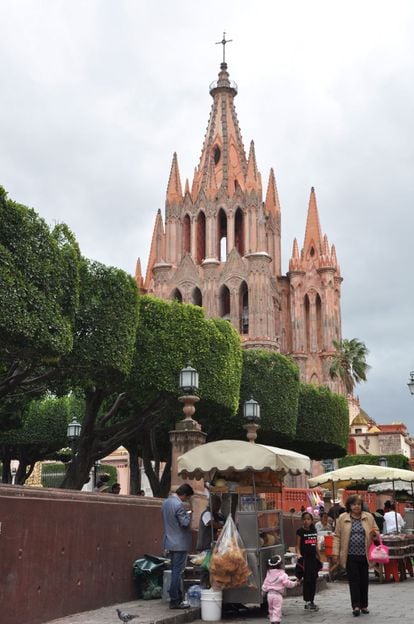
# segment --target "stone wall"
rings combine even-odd
[[[0,591],[1,621],[23,624],[37,624],[70,614],[135,599],[136,595],[132,575],[132,565],[134,560],[146,554],[162,555],[162,528],[160,511],[161,499],[65,491],[17,486],[0,486]]]

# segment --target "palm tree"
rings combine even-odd
[[[338,341],[333,340],[333,344],[335,350],[329,371],[330,377],[334,380],[340,377],[348,394],[352,394],[356,384],[366,380],[366,375],[370,367],[365,360],[369,352],[365,344],[354,337],[351,341],[346,339]]]

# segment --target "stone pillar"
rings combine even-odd
[[[203,432],[199,423],[192,419],[191,415],[176,423],[175,429],[169,432],[170,440],[172,447],[171,486],[171,492],[175,492],[182,483],[187,482],[191,485],[194,491],[194,495],[192,498],[192,506],[193,512],[191,525],[193,529],[198,529],[199,518],[206,506],[207,500],[204,491],[204,480],[194,480],[184,479],[178,476],[178,472],[177,465],[179,456],[200,445],[205,443],[207,434]],[[198,400],[198,397],[180,397],[180,399],[186,399],[190,398]],[[185,404],[184,410],[187,408]]]

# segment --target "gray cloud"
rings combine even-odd
[[[145,266],[156,210],[163,207],[172,155],[177,150],[183,183],[198,163],[211,102],[207,85],[216,78],[220,57],[219,41],[224,26],[234,41],[227,47],[230,76],[240,84],[236,104],[245,146],[254,138],[258,164],[266,183],[270,166],[275,168],[283,215],[283,263],[285,271],[295,235],[302,244],[310,186],[315,185],[322,227],[336,248],[343,275],[343,336],[364,339],[370,350],[370,381],[358,389],[363,407],[380,423],[401,420],[413,428],[414,403],[405,385],[410,368],[414,368],[414,339],[410,330],[414,305],[411,271],[413,241],[414,155],[413,124],[414,6],[403,0],[391,10],[388,1],[338,2],[298,0],[288,3],[213,0],[207,5],[186,0],[166,1],[44,1],[17,3],[11,0],[0,0],[2,35],[0,42],[0,182],[13,198],[34,207],[49,223],[65,220],[74,231],[85,255],[133,272],[138,254]]]

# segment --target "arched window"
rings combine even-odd
[[[202,294],[199,288],[197,287],[195,287],[192,293],[192,304],[195,305],[202,307]]]
[[[319,385],[319,380],[317,375],[315,374],[317,373],[313,373],[310,380],[310,383],[315,385]]]
[[[223,285],[220,290],[219,295],[219,316],[227,320],[230,320],[230,292],[227,286]]]
[[[240,316],[239,320],[240,332],[242,334],[249,334],[249,308],[248,291],[248,287],[245,281],[243,281],[240,286],[239,297],[239,312]]]
[[[309,352],[311,347],[310,336],[310,303],[308,295],[305,295],[304,300],[305,334],[305,349],[304,347],[305,352]]]
[[[239,208],[237,208],[235,216],[235,246],[240,255],[243,256],[245,252],[244,233],[244,216],[242,210]]]
[[[191,222],[190,218],[188,214],[186,214],[183,221],[182,239],[183,243],[183,247],[182,251],[184,255],[191,252]]]
[[[201,264],[206,256],[206,220],[204,212],[200,211],[197,217],[196,227],[197,241],[197,254],[196,263]]]
[[[316,328],[317,336],[316,334],[317,344],[317,350],[322,352],[323,348],[323,339],[322,316],[322,303],[319,294],[317,294],[316,299]]]
[[[227,258],[227,217],[225,211],[221,208],[218,214],[218,220],[217,224],[218,228],[218,238],[217,236],[218,243],[217,256],[220,262],[225,262]]]
[[[178,303],[182,303],[183,302],[183,298],[181,293],[179,289],[177,288],[175,288],[172,293],[171,296],[171,300],[174,300],[180,302]]]

